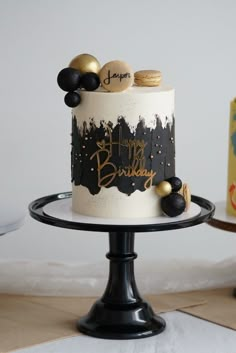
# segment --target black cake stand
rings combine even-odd
[[[155,315],[150,305],[142,299],[136,285],[134,273],[134,259],[138,256],[134,251],[134,244],[135,232],[147,232],[171,230],[194,226],[207,221],[214,215],[214,205],[207,200],[197,196],[192,196],[192,205],[198,208],[197,213],[190,217],[165,218],[164,222],[160,222],[159,218],[150,218],[141,224],[139,220],[134,220],[130,223],[123,220],[124,224],[110,224],[109,220],[105,220],[101,223],[98,218],[90,217],[82,217],[82,221],[78,221],[73,216],[68,219],[64,214],[68,213],[68,205],[69,205],[69,213],[72,214],[71,207],[71,192],[64,193],[47,196],[33,201],[29,206],[30,215],[38,221],[54,226],[72,229],[89,231],[104,232],[109,232],[109,251],[106,256],[110,261],[110,271],[107,286],[102,297],[94,303],[88,314],[79,320],[77,326],[79,331],[88,335],[106,339],[132,339],[143,338],[161,333],[165,328],[165,321],[160,317]],[[67,209],[65,213],[63,207]]]

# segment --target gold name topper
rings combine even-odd
[[[129,79],[131,78],[131,74],[129,72],[123,73],[115,73],[117,72],[111,73],[110,69],[109,71],[108,69],[107,75],[108,76],[103,79],[103,83],[106,85],[110,85],[111,84],[111,80],[113,79],[117,79],[121,82],[124,79]]]
[[[120,92],[125,90],[132,86],[134,79],[134,74],[132,68],[126,63],[125,62],[116,60],[117,61],[113,61],[109,62],[103,66],[99,73],[100,80],[101,84],[105,90],[113,92]]]

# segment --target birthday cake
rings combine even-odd
[[[236,98],[231,102],[230,107],[230,112],[229,135],[229,140],[228,161],[228,172],[227,195],[227,213],[232,216],[236,216]]]
[[[157,217],[164,214],[172,217],[177,216],[188,209],[190,201],[190,193],[187,184],[182,185],[181,179],[175,176],[175,122],[174,89],[161,83],[161,72],[156,70],[145,70],[134,73],[127,63],[120,61],[107,62],[102,68],[96,58],[88,54],[82,54],[73,59],[68,68],[63,69],[58,75],[58,84],[63,90],[68,92],[65,97],[65,103],[72,108],[72,139],[71,162],[72,188],[72,210],[80,214],[94,217],[113,218],[132,218]]]

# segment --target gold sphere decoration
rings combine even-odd
[[[81,73],[92,72],[98,74],[101,68],[101,66],[98,60],[93,56],[89,54],[81,54],[72,59],[72,60],[69,65],[69,67],[79,70]]]
[[[163,181],[157,185],[156,188],[156,193],[161,197],[167,196],[168,195],[172,192],[172,187],[170,183],[166,181]]]

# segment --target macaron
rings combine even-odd
[[[160,71],[156,70],[142,70],[134,73],[134,81],[136,85],[141,86],[145,86],[150,87],[159,86],[161,82],[162,76]]]
[[[185,212],[186,211],[188,211],[189,207],[190,209],[191,199],[191,192],[189,187],[187,183],[185,183],[181,186],[183,187],[179,190],[179,193],[184,197],[186,204]]]
[[[104,89],[110,92],[119,92],[123,91],[127,89],[133,85],[134,77],[133,71],[129,64],[125,62],[117,60],[113,61],[111,61],[105,64],[101,69],[99,73],[100,82]]]

